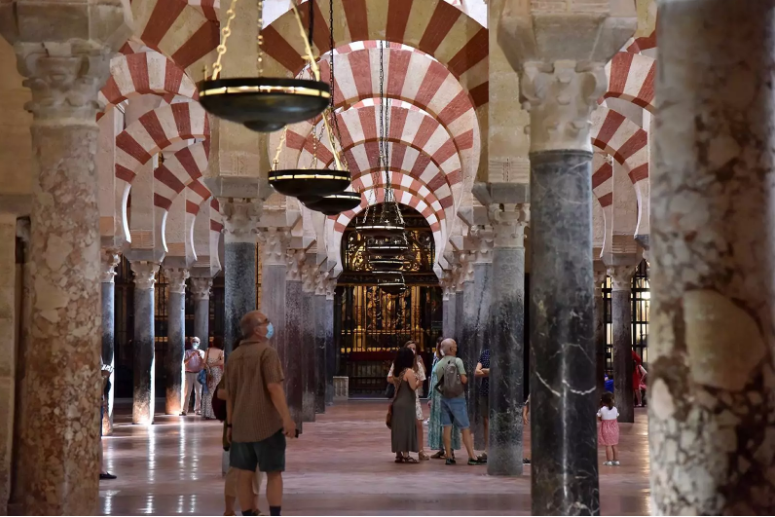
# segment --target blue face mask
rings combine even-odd
[[[270,321],[267,326],[266,339],[271,339],[274,334],[274,328],[272,323]]]

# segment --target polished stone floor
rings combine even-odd
[[[314,423],[305,424],[303,437],[289,444],[283,513],[289,515],[502,515],[530,514],[530,469],[519,479],[490,478],[486,474],[486,467],[446,466],[438,459],[415,465],[396,465],[390,450],[389,430],[384,425],[386,402],[352,402],[332,407]],[[126,515],[149,514],[176,514],[219,515],[223,513],[221,425],[194,417],[183,418],[158,416],[153,427],[131,426],[128,409],[119,407],[115,436],[103,438],[108,469],[119,476],[118,480],[101,482],[100,500],[102,513]],[[646,412],[638,409],[636,424],[623,424],[621,428],[621,467],[601,467],[600,480],[602,512],[608,515],[640,515],[649,513],[648,466]],[[265,498],[261,495],[261,509],[268,514]],[[604,462],[604,452],[600,450],[600,463]]]

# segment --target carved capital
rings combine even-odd
[[[210,292],[212,285],[212,278],[197,276],[195,277],[191,277],[190,282],[190,290],[193,297],[194,301],[198,301],[209,300]]]
[[[473,267],[475,258],[474,253],[467,250],[461,250],[456,252],[457,259],[459,264],[456,277],[457,282],[456,289],[457,291],[463,290],[463,284],[467,282],[474,282],[474,271]]]
[[[332,277],[328,273],[325,285],[325,294],[327,300],[333,300],[335,295],[335,291],[337,284],[337,279]]]
[[[187,269],[178,267],[164,267],[164,274],[168,284],[169,293],[185,294],[186,285],[186,281],[189,277],[189,272]]]
[[[489,218],[493,227],[495,235],[494,244],[495,248],[524,248],[525,229],[529,222],[529,204],[525,203],[521,204],[492,204],[488,206]]]
[[[590,138],[591,120],[591,113],[597,106],[597,101],[604,92],[607,84],[604,67],[604,63],[582,63],[570,60],[557,60],[552,63],[538,62],[528,62],[523,65],[520,74],[520,96],[524,109],[530,112],[530,126],[531,152],[537,152],[555,150],[579,150],[593,152]]]
[[[143,261],[136,261],[131,263],[131,269],[134,275],[135,288],[142,290],[153,290],[156,282],[156,274],[159,270],[160,266],[158,263]]]
[[[604,267],[598,267],[596,263],[593,269],[593,271],[595,294],[596,297],[602,296],[602,291],[604,283],[608,274],[608,270]]]
[[[457,283],[457,268],[453,265],[453,269],[443,271],[441,282],[441,286],[443,290],[443,295],[444,299],[448,299],[450,295],[454,295],[456,291]]]
[[[301,278],[303,291],[307,293],[314,293],[317,281],[317,277],[319,273],[319,269],[314,259],[310,260],[305,257],[304,263],[301,267]]]
[[[485,264],[492,263],[493,259],[492,251],[494,246],[495,234],[491,226],[481,226],[477,225],[470,228],[470,239],[474,247],[472,251],[474,262],[478,264]]]
[[[30,233],[31,227],[29,218],[21,218],[16,220],[16,237],[22,240],[26,244],[30,244]]]
[[[101,250],[101,283],[113,283],[116,275],[115,269],[120,262],[120,250],[113,248],[105,248]]]
[[[635,268],[631,265],[619,265],[615,266],[609,266],[607,269],[607,275],[611,277],[611,281],[612,291],[630,291],[632,286],[632,279]]]
[[[287,249],[287,262],[286,281],[302,281],[302,271],[305,266],[306,254],[304,250],[298,249]]]
[[[251,199],[245,198],[219,198],[219,206],[226,232],[225,236],[225,242],[244,242],[255,243],[257,230],[256,225],[261,215],[261,205],[257,202]]]
[[[275,228],[263,228],[259,229],[259,234],[260,249],[263,265],[286,265],[286,254],[291,237],[290,229],[286,228]]]
[[[326,271],[318,271],[318,273],[315,277],[314,291],[316,295],[326,295],[327,293],[328,285],[330,281],[329,277],[330,273]]]

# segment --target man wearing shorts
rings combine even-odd
[[[258,515],[258,509],[253,496],[253,480],[256,469],[267,474],[267,497],[271,515],[281,515],[283,482],[282,473],[285,469],[286,436],[296,437],[296,426],[290,415],[283,387],[283,373],[277,352],[270,346],[269,341],[273,334],[273,325],[264,314],[256,310],[245,315],[241,321],[243,340],[238,348],[228,358],[224,373],[227,396],[227,440],[231,442],[230,453],[230,465],[239,471],[238,488],[239,503],[244,515]]]
[[[470,429],[465,393],[452,397],[445,397],[442,390],[441,407],[441,417],[443,428],[443,438],[446,454],[446,465],[452,465],[456,463],[451,450],[451,433],[453,424],[461,430],[463,442],[469,456],[468,465],[480,465],[474,453],[473,439]],[[457,350],[457,343],[452,339],[448,338],[442,341],[441,345],[444,356],[437,364],[435,368],[436,378],[440,379],[439,386],[443,385],[445,372],[448,365],[455,363],[460,380],[464,386],[467,382],[467,377],[463,361],[456,356]]]

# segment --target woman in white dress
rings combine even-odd
[[[204,361],[207,374],[207,393],[203,394],[202,415],[205,419],[216,419],[212,406],[212,399],[215,389],[220,382],[223,375],[224,361],[223,342],[221,338],[215,336],[212,346],[207,349]]]
[[[411,349],[415,355],[415,362],[414,371],[419,382],[418,388],[415,390],[416,400],[416,414],[417,436],[420,449],[419,456],[419,460],[429,460],[430,456],[427,455],[424,449],[424,441],[423,428],[424,416],[422,406],[420,402],[420,394],[422,390],[422,384],[426,379],[426,371],[422,357],[417,352],[417,346],[416,342],[409,340],[402,347]],[[392,364],[387,379],[389,383],[393,383],[394,370]]]

